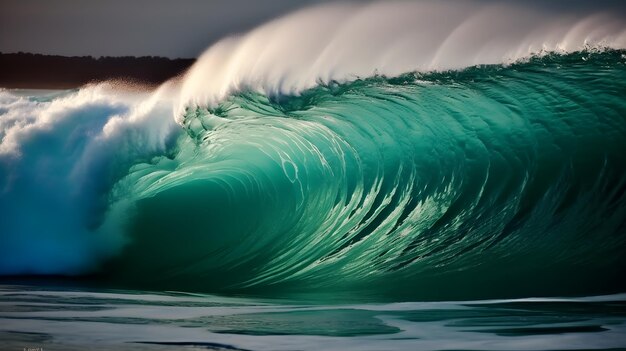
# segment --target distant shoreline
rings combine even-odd
[[[77,88],[89,83],[111,80],[121,80],[139,84],[156,85],[183,73],[194,63],[196,59],[173,59],[152,56],[136,57],[129,56],[121,57],[104,57],[96,58],[91,56],[73,57],[24,53],[0,53],[0,87],[11,89],[49,89],[53,90]]]

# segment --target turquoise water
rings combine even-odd
[[[198,291],[281,293],[288,291],[331,291],[360,290],[386,297],[408,299],[452,299],[587,294],[623,291],[626,211],[625,187],[626,113],[626,70],[622,51],[545,57],[506,67],[490,66],[445,73],[369,79],[351,83],[323,85],[294,97],[239,93],[213,108],[188,108],[182,123],[186,132],[176,140],[174,155],[134,166],[112,188],[112,208],[133,203],[133,215],[125,229],[132,242],[104,269],[116,279],[157,288],[180,287]]]

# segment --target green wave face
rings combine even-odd
[[[288,292],[327,293],[366,291],[372,295],[414,298],[469,298],[610,292],[625,289],[626,210],[626,55],[621,51],[547,56],[508,66],[489,66],[422,75],[411,74],[395,78],[377,77],[344,84],[327,84],[294,96],[266,96],[252,92],[237,93],[213,108],[188,106],[183,120],[187,133],[179,138],[170,156],[135,166],[112,190],[112,213],[124,213],[129,242],[124,251],[104,268],[109,277],[124,283],[171,289],[281,294]]]

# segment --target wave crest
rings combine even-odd
[[[315,86],[320,82],[343,82],[377,74],[392,76],[415,71],[421,72],[457,69],[475,65],[509,63],[542,52],[572,52],[595,47],[626,48],[626,19],[618,13],[600,10],[580,12],[566,6],[557,10],[508,2],[503,3],[422,1],[416,2],[387,1],[365,4],[333,4],[303,10],[273,21],[239,37],[227,38],[214,45],[203,54],[185,77],[178,110],[180,116],[187,106],[214,105],[233,92],[247,89],[270,95],[281,94],[292,95]]]

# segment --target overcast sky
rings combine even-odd
[[[0,52],[26,52],[67,55],[119,56],[128,55],[153,55],[173,57],[196,57],[210,45],[224,36],[246,31],[268,20],[299,8],[327,1],[321,0],[128,0],[0,0]],[[548,1],[532,0],[536,5],[549,6],[546,10],[555,11],[576,6],[582,11],[588,11],[590,6],[597,7],[600,2],[612,11],[623,11],[626,15],[626,0],[578,0]]]
[[[304,6],[319,3],[325,0],[266,0],[260,1],[238,0],[71,0],[0,0],[0,52],[27,52],[68,55],[108,55],[112,56],[131,55],[155,55],[173,57],[195,57],[212,43],[227,35],[245,31],[272,18]]]

